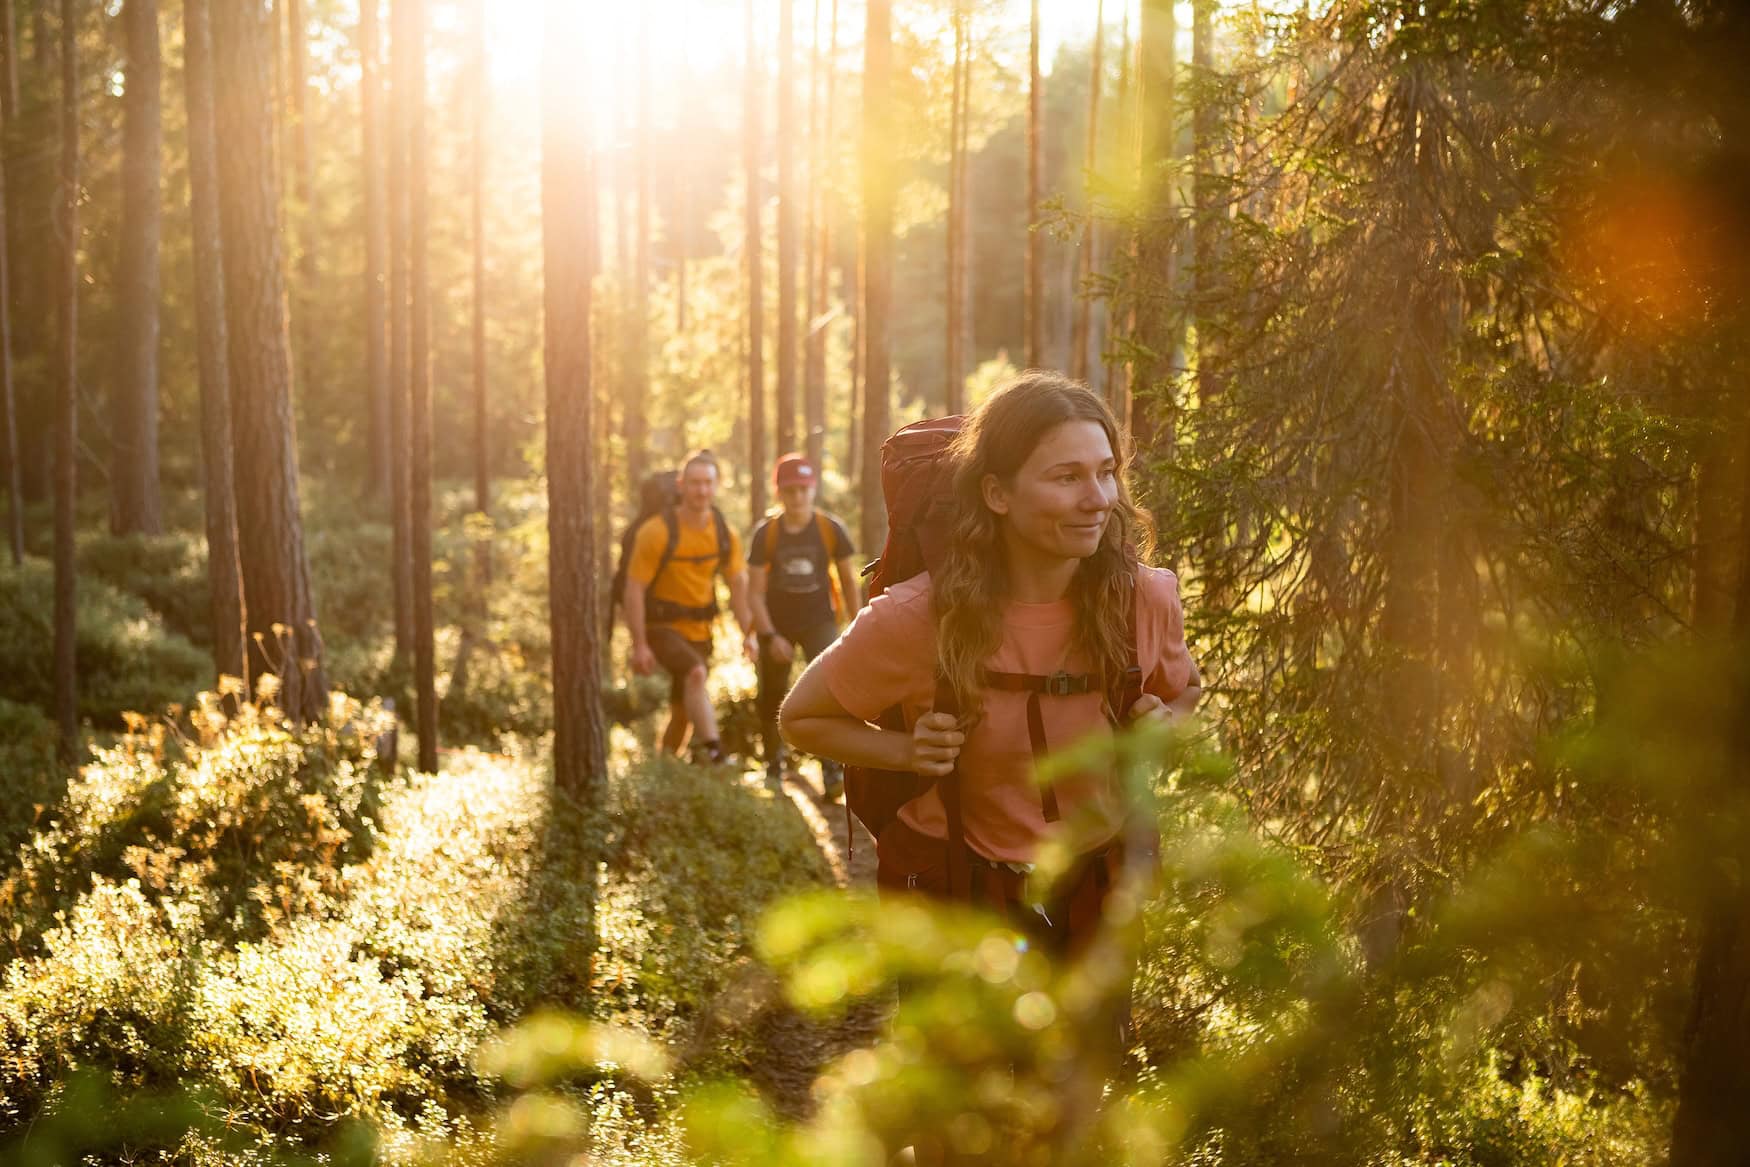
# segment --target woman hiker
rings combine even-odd
[[[877,839],[879,885],[977,901],[1022,921],[1038,909],[1020,902],[1025,875],[1046,835],[1063,829],[1081,860],[1055,900],[1061,915],[1044,921],[1058,950],[1076,953],[1095,932],[1121,861],[1128,808],[1112,774],[1103,770],[1063,775],[1044,789],[1033,778],[1035,755],[1052,746],[1067,746],[1127,719],[1185,716],[1200,697],[1200,677],[1186,647],[1177,582],[1172,572],[1137,562],[1136,547],[1146,532],[1124,480],[1126,446],[1104,401],[1085,386],[1055,373],[1035,371],[1000,387],[966,420],[950,448],[956,524],[934,575],[924,571],[877,596],[805,671],[781,709],[782,732],[795,747],[852,766],[940,779],[958,765],[958,831],[953,831],[939,781],[905,804]],[[1111,708],[1118,676],[1131,677],[1130,694],[1126,709]],[[896,705],[903,711],[904,730],[872,725]],[[954,888],[949,877],[958,864],[966,885]],[[950,855],[951,833],[962,836],[962,850]]]

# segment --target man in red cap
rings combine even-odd
[[[777,712],[788,690],[797,648],[810,661],[837,637],[841,619],[859,607],[853,543],[841,520],[816,508],[817,470],[802,454],[789,453],[778,460],[773,479],[783,510],[764,519],[755,529],[748,544],[749,595],[758,643],[758,698],[769,780],[780,780],[784,765],[784,748],[777,726]],[[842,771],[836,763],[822,761],[826,798],[835,798],[842,789]]]

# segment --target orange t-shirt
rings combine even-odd
[[[899,705],[909,727],[934,701],[937,664],[935,624],[927,572],[900,584],[873,600],[816,662],[829,689],[849,713],[869,721]],[[1027,693],[991,690],[984,694],[984,715],[968,734],[960,756],[963,825],[967,844],[982,857],[1001,862],[1032,862],[1038,844],[1051,827],[1045,819],[1026,720]],[[1187,689],[1194,670],[1185,641],[1176,577],[1169,571],[1144,566],[1137,577],[1135,631],[1144,691],[1170,702]],[[1003,616],[1003,640],[987,666],[996,671],[1036,674],[1089,672],[1089,662],[1073,648],[1074,618],[1071,600],[1049,603],[1007,603]],[[1111,774],[1103,771],[1061,775],[1054,784],[1062,820],[1077,823],[1082,851],[1101,847],[1123,828],[1123,806]],[[1052,749],[1070,746],[1092,733],[1110,733],[1100,692],[1039,699],[1046,740]],[[900,818],[925,836],[947,838],[946,816],[936,787],[903,807]]]

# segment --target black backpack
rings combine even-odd
[[[647,586],[646,623],[666,623],[684,619],[713,619],[719,611],[714,594],[710,605],[693,607],[648,597],[648,593],[675,557],[680,531],[677,512],[679,497],[676,472],[669,470],[648,474],[639,487],[639,511],[621,535],[619,556],[611,587],[605,632],[611,636],[616,606],[622,605],[629,566],[638,530],[651,518],[661,516],[666,526],[666,543],[655,573]],[[716,570],[721,571],[729,559],[731,546],[727,521],[718,507],[712,506],[716,536]]]

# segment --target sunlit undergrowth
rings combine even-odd
[[[1128,869],[1120,879],[1118,924],[1089,963],[1067,970],[1051,965],[1004,921],[902,908],[832,889],[807,827],[789,802],[733,774],[648,758],[633,732],[618,729],[601,806],[581,809],[550,789],[541,749],[450,753],[437,775],[382,775],[373,754],[381,713],[338,697],[326,722],[298,732],[252,710],[222,726],[212,697],[175,722],[145,723],[85,768],[19,852],[0,894],[0,931],[11,947],[0,985],[0,1096],[4,1125],[42,1139],[139,1095],[179,1098],[185,1118],[87,1147],[97,1162],[268,1163],[314,1148],[345,1164],[348,1145],[382,1163],[542,1163],[585,1152],[601,1163],[882,1164],[907,1144],[1009,1163],[1495,1165],[1656,1163],[1672,1107],[1642,962],[1670,955],[1672,925],[1651,905],[1632,918],[1616,909],[1648,877],[1620,857],[1639,835],[1531,831],[1482,856],[1444,895],[1427,900],[1395,949],[1368,951],[1351,891],[1327,879],[1313,858],[1260,834],[1245,813],[1225,760],[1170,734],[1125,743],[1132,783],[1158,800],[1161,870]],[[755,1059],[779,1055],[755,1035],[774,992],[826,1025],[871,1001],[893,1012],[877,1040],[826,1065],[799,1120],[739,1081]],[[1629,752],[1596,733],[1566,751],[1572,781],[1603,789]],[[1133,942],[1140,943],[1130,1046],[1111,1042]]]
[[[787,890],[822,879],[823,865],[795,812],[723,772],[635,760],[631,737],[622,735],[603,807],[588,813],[552,793],[540,752],[452,754],[437,775],[381,776],[373,752],[381,712],[338,697],[326,722],[299,732],[251,709],[221,728],[216,698],[206,697],[181,722],[135,723],[135,731],[87,765],[8,869],[0,901],[9,958],[0,981],[0,1125],[49,1128],[78,1072],[95,1071],[123,1095],[166,1092],[198,1098],[205,1125],[156,1151],[181,1161],[233,1162],[244,1150],[329,1145],[343,1117],[367,1118],[383,1132],[385,1151],[423,1134],[461,1147],[493,1145],[485,1131],[469,1134],[499,1088],[475,1068],[474,1051],[492,1031],[544,1006],[593,1016],[681,1045],[750,962],[750,934],[764,905]],[[631,1103],[606,1084],[595,1090],[604,1123]],[[694,1053],[698,1072],[724,1065],[733,1042]]]

